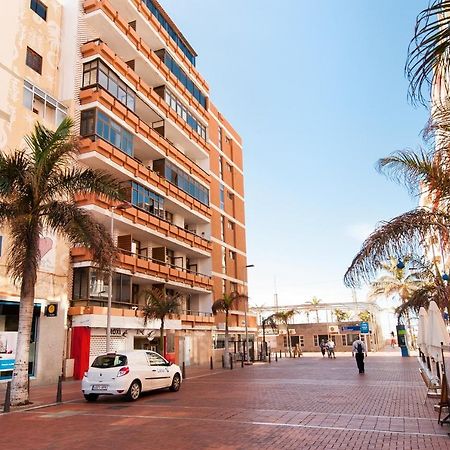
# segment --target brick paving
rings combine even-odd
[[[178,393],[162,391],[145,394],[135,404],[108,397],[91,404],[84,401],[79,391],[79,382],[64,383],[64,404],[44,407],[45,402],[54,402],[55,386],[32,389],[33,409],[0,416],[1,447],[7,449],[107,449],[123,446],[129,449],[156,448],[160,446],[170,449],[322,449],[450,449],[449,427],[437,425],[437,413],[432,409],[437,399],[426,399],[426,389],[418,373],[418,365],[415,358],[401,358],[397,351],[368,355],[365,375],[358,374],[355,362],[349,355],[338,354],[336,360],[322,359],[321,355],[309,355],[299,359],[283,359],[271,364],[258,364],[248,367],[230,370],[187,369],[188,378]]]

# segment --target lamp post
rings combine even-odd
[[[108,299],[107,306],[106,329],[106,353],[109,353],[111,350],[111,341],[110,337],[111,329],[111,319],[112,297],[113,273],[113,266],[111,261],[111,265],[109,271],[109,280]],[[125,209],[131,205],[127,202],[111,207],[110,228],[110,235],[114,243],[114,211],[117,209]]]
[[[247,295],[244,312],[245,330],[246,350],[246,356],[245,354],[246,363],[248,364],[250,363],[249,358],[249,348],[248,329],[247,315],[248,303],[248,295]],[[247,269],[255,266],[252,264],[244,266]]]

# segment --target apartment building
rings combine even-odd
[[[107,296],[112,295],[110,347],[117,351],[136,348],[154,348],[159,337],[159,321],[143,321],[140,312],[146,290],[154,288],[182,295],[181,311],[166,319],[166,355],[171,360],[188,365],[208,362],[211,356],[220,359],[225,317],[211,315],[211,303],[225,292],[247,292],[244,199],[243,151],[240,137],[212,102],[209,85],[195,67],[197,53],[156,0],[88,0],[84,1],[20,0],[15,7],[15,15],[1,31],[12,43],[11,55],[1,55],[0,74],[9,82],[10,98],[1,99],[0,120],[2,147],[11,146],[30,130],[35,120],[53,121],[55,126],[64,113],[74,117],[81,147],[79,164],[107,171],[121,182],[126,193],[126,202],[111,205],[102,198],[80,198],[78,203],[113,232],[119,251],[109,286],[109,274],[98,272],[88,249],[67,248],[61,242],[61,262],[53,269],[61,285],[60,298],[55,300],[42,293],[36,319],[41,325],[44,320],[42,307],[50,300],[65,303],[58,312],[59,356],[63,355],[66,374],[80,378],[94,356],[106,350]],[[242,301],[230,316],[230,329],[235,341],[242,342],[244,334],[246,302]],[[256,317],[249,316],[247,323],[251,339],[256,331]],[[37,345],[36,356],[47,343],[42,337]],[[26,66],[29,59],[35,67],[40,60],[40,72]],[[48,111],[48,104],[56,105],[54,116]],[[2,284],[10,285],[7,276],[1,276]],[[3,61],[15,61],[10,67]],[[67,334],[63,329],[67,316]]]

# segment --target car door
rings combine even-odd
[[[131,366],[133,377],[140,380],[143,391],[152,390],[152,374],[150,365],[147,357],[146,352],[135,352],[133,355],[133,364],[129,366]]]
[[[147,357],[150,364],[150,368],[152,389],[156,389],[170,386],[171,381],[170,370],[169,366],[166,360],[158,354],[154,352],[147,352]]]

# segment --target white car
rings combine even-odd
[[[125,395],[130,402],[138,399],[142,391],[164,388],[168,388],[172,391],[179,391],[182,380],[180,367],[169,362],[156,352],[144,350],[134,350],[130,351],[104,354],[96,357],[88,371],[84,375],[82,382],[82,391],[87,401],[95,401],[101,395]]]

